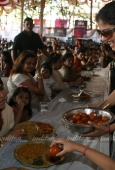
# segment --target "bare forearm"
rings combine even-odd
[[[14,63],[17,57],[17,51],[12,50],[11,53],[11,55],[13,63]]]
[[[42,52],[46,57],[47,59],[49,55],[49,54],[46,50],[45,48],[41,50]]]
[[[103,169],[104,170],[115,170],[115,161],[111,158],[108,156],[93,149],[89,148],[87,148],[85,152],[85,156],[86,156],[97,165]],[[75,150],[81,153],[84,153],[84,151],[86,147],[82,145],[78,144],[80,145],[76,145],[75,148]]]
[[[18,110],[14,119],[15,120],[15,124],[16,126],[19,122],[20,123],[21,118],[22,114],[22,111],[20,110]]]

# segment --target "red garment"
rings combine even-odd
[[[81,65],[82,67],[80,59],[77,58],[77,56],[74,56],[74,67],[80,72],[82,70]]]
[[[25,109],[22,113],[22,114],[21,118],[20,123],[23,122],[27,121],[28,113],[27,109],[26,111]],[[17,108],[16,110],[15,106],[12,106],[14,114],[15,116],[17,113]]]
[[[6,72],[4,76],[7,77],[9,77],[11,69],[12,68],[8,67],[5,69]]]

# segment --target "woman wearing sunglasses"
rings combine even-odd
[[[102,40],[103,43],[108,43],[114,52],[115,50],[115,1],[113,1],[107,4],[101,9],[100,10],[96,16],[96,21],[99,27],[100,31],[99,30]],[[90,124],[95,127],[95,131],[92,132],[88,134],[84,134],[81,136],[98,136],[98,137],[108,133],[110,132],[114,132],[115,130],[115,124],[110,125],[110,129],[108,130],[107,131],[107,127],[102,125],[94,125],[91,121]],[[105,103],[103,104],[106,105],[108,103],[112,104],[111,105],[111,106],[115,105],[115,89],[108,97]]]
[[[97,151],[93,149],[89,148],[89,146],[85,146],[81,144],[76,143],[63,138],[62,138],[54,140],[51,144],[51,148],[54,145],[58,145],[63,149],[55,156],[61,156],[69,152],[73,152],[74,151],[79,152],[84,156],[86,156],[96,164],[104,170],[115,170],[115,160],[104,154]],[[108,43],[115,52],[115,1],[114,1],[105,5],[98,13],[96,17],[96,21],[99,27],[101,36],[102,37],[102,41]],[[115,131],[115,124],[112,124],[108,126],[100,125],[96,125],[90,122],[88,123],[95,127],[95,130],[92,132],[88,134],[82,134],[82,136],[90,136],[95,137],[95,136],[99,137],[105,134],[110,133]],[[105,105],[109,102],[112,104],[110,105],[115,105],[115,90],[111,93],[106,102]]]

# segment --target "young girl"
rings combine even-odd
[[[32,115],[32,111],[30,102],[31,100],[31,94],[27,87],[22,85],[19,85],[17,89],[14,92],[8,104],[13,108],[14,115],[15,125],[22,122],[29,120],[29,119]]]

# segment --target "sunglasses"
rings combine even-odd
[[[110,37],[111,39],[115,31],[115,28],[111,29],[105,30],[102,31],[98,30],[97,31],[100,36],[104,36],[104,37],[109,39]]]

